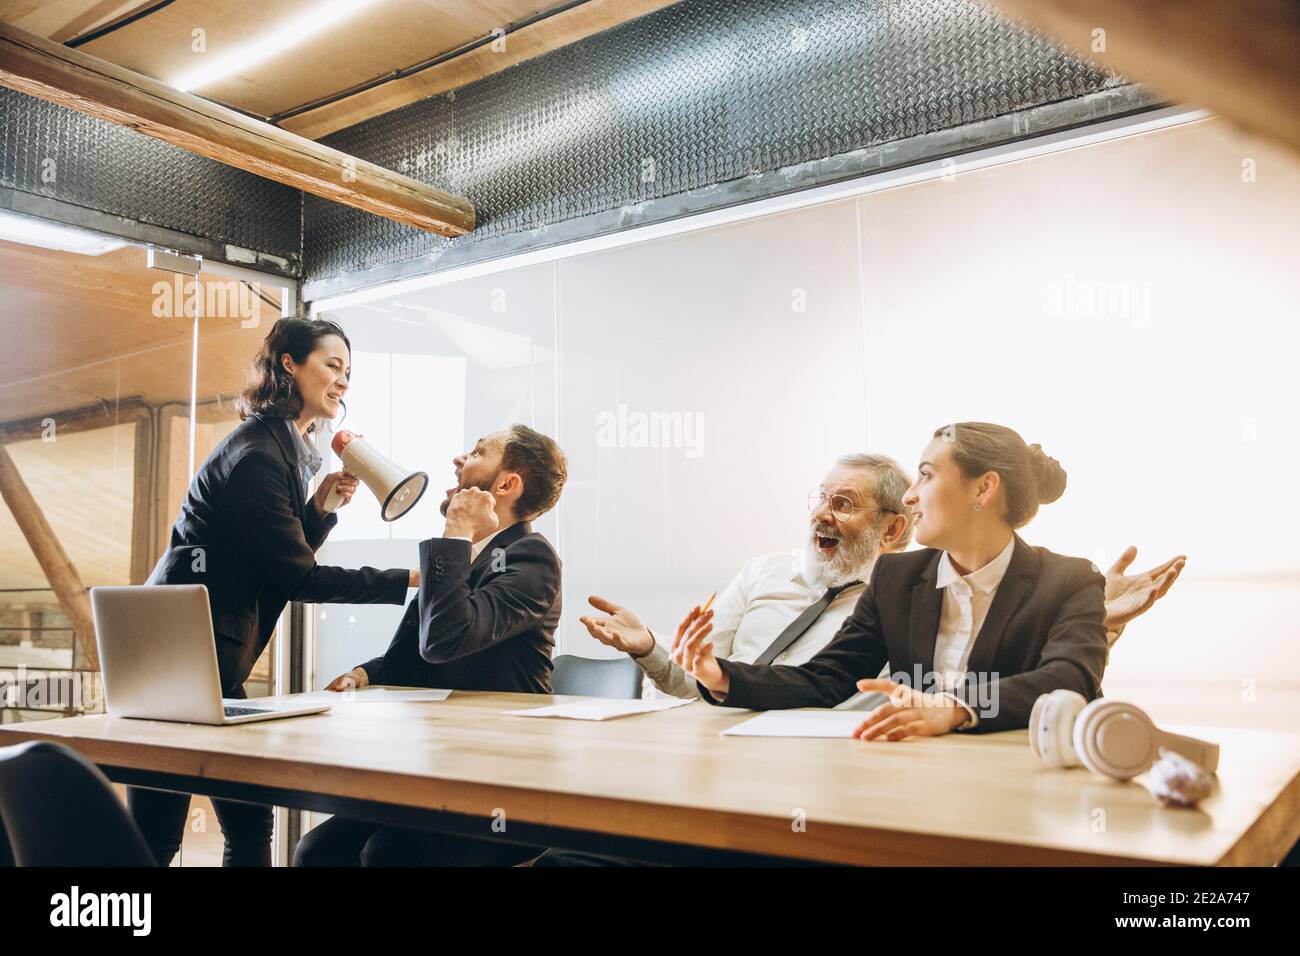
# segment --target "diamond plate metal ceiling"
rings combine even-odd
[[[531,60],[456,91],[405,107],[329,136],[326,144],[472,199],[481,225],[470,236],[449,240],[312,196],[191,154],[147,136],[0,88],[0,188],[281,257],[295,270],[301,254],[308,297],[549,244],[799,188],[1025,136],[1026,123],[988,126],[997,117],[1031,115],[1033,132],[1098,120],[1155,104],[1123,81],[1021,30],[972,0],[745,0],[684,0],[679,4]],[[1052,105],[1075,107],[1047,114]]]
[[[297,264],[300,256],[300,193],[294,189],[208,159],[121,126],[100,120],[6,88],[0,88],[0,186],[142,223],[278,256]]]
[[[481,226],[470,236],[449,240],[310,196],[304,197],[304,265],[309,287],[333,292],[393,275],[392,264],[416,261],[417,272],[501,253],[501,237],[523,234],[518,246],[546,244],[545,227],[769,171],[916,137],[1125,86],[1125,81],[1068,55],[971,0],[746,0],[689,0],[448,93],[408,106],[331,135],[324,143],[473,200]],[[1133,110],[1133,97],[1115,99],[1116,109]],[[795,174],[787,188],[801,187]]]

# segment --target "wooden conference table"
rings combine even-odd
[[[599,722],[506,716],[501,713],[573,698],[457,691],[444,702],[394,702],[341,705],[325,714],[217,728],[91,715],[0,726],[0,746],[37,739],[61,741],[96,763],[116,781],[348,815],[404,825],[490,836],[493,818],[506,824],[496,838],[660,861],[717,862],[811,861],[860,864],[1219,864],[1272,865],[1300,837],[1300,736],[1272,731],[1171,727],[1221,742],[1223,755],[1215,792],[1196,809],[1162,809],[1139,781],[1122,784],[1041,765],[1028,749],[1025,731],[881,743],[841,739],[783,739],[719,736],[719,732],[753,713],[695,703],[671,710]]]

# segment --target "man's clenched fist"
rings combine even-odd
[[[467,488],[457,491],[451,498],[447,510],[444,537],[469,537],[473,542],[495,531],[499,524],[499,520],[495,512],[495,497],[490,493],[477,488]]]

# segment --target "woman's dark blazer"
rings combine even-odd
[[[1029,546],[1016,534],[1012,557],[972,648],[967,670],[987,682],[983,695],[970,685],[953,691],[980,715],[974,733],[1025,728],[1035,699],[1057,688],[1074,689],[1090,701],[1098,696],[1108,651],[1104,620],[1104,579],[1089,561]],[[831,642],[803,666],[761,666],[718,660],[731,682],[725,705],[763,710],[803,707],[833,707],[856,693],[857,680],[876,677],[888,661],[893,675],[907,674],[906,683],[916,686],[917,674],[932,671],[943,597],[936,578],[941,551],[926,549],[882,556],[875,563],[868,588]],[[702,687],[704,699],[717,703]],[[979,697],[995,706],[984,709]]]
[[[293,445],[284,420],[254,415],[244,421],[214,449],[192,480],[171,533],[169,550],[160,558],[147,584],[204,584],[208,588],[223,694],[230,697],[243,684],[269,639],[276,622],[289,600],[323,603],[404,603],[408,586],[409,570],[349,569],[316,565],[314,554],[338,520],[335,514],[321,517],[305,499]]]

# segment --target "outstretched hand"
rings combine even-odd
[[[1130,545],[1105,573],[1105,622],[1108,632],[1117,633],[1128,623],[1148,610],[1167,593],[1180,574],[1187,560],[1186,555],[1178,555],[1144,572],[1127,575],[1123,573],[1136,558],[1137,548]]]
[[[601,616],[581,616],[579,620],[593,637],[605,645],[635,656],[643,656],[653,648],[654,640],[650,632],[639,617],[632,611],[598,596],[588,597],[589,604],[598,610],[604,612]]]

